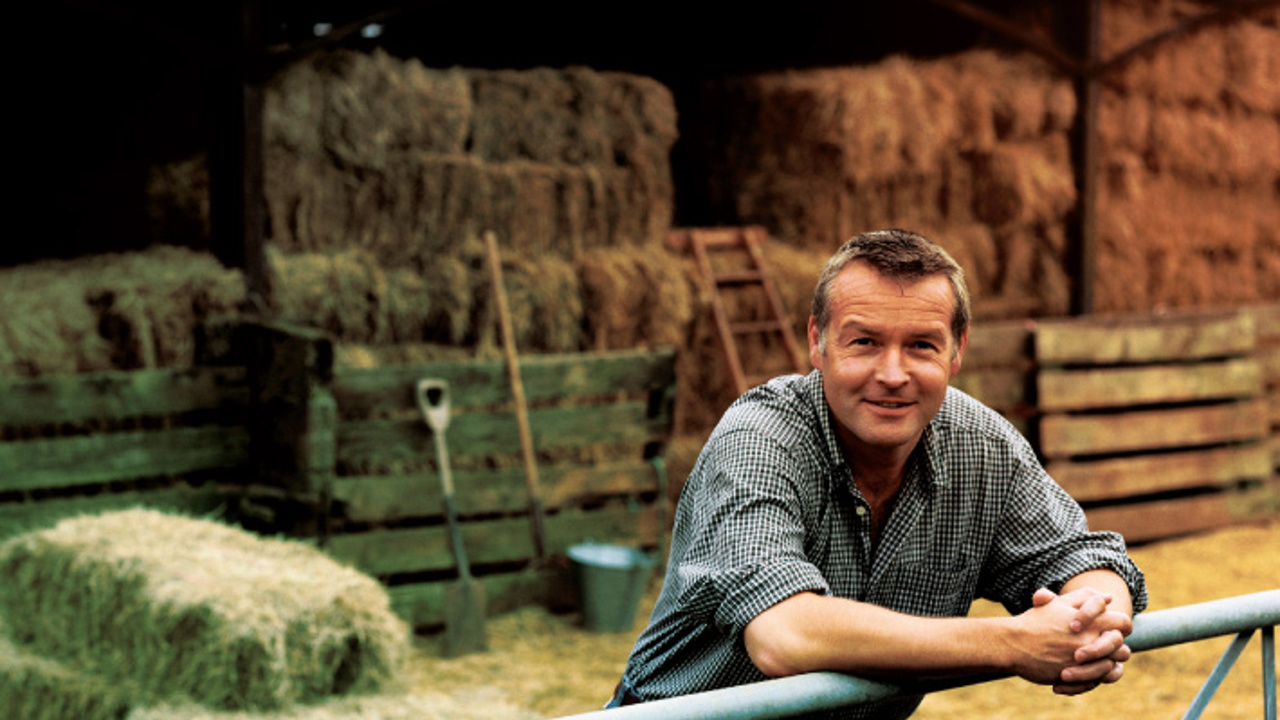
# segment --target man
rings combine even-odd
[[[807,332],[813,373],[780,377],[747,392],[729,408],[709,438],[686,483],[677,507],[668,571],[649,625],[638,638],[611,707],[824,669],[887,679],[992,672],[1013,673],[1064,694],[1078,694],[1121,678],[1133,611],[1146,607],[1145,583],[1117,534],[1088,532],[1081,509],[1044,471],[1026,440],[999,415],[947,384],[960,367],[968,338],[969,299],[961,269],[943,249],[918,234],[889,229],[852,238],[832,257],[818,280]],[[922,698],[908,697],[843,712],[842,717],[904,718],[913,712]],[[975,597],[998,600],[1011,612],[1008,618],[965,618]]]

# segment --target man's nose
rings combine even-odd
[[[909,379],[904,363],[904,358],[901,350],[897,348],[887,348],[882,354],[878,365],[876,378],[881,384],[891,387],[899,387],[906,384]]]

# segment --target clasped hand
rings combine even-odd
[[[1085,693],[1104,683],[1114,683],[1123,676],[1124,664],[1132,654],[1124,639],[1132,632],[1132,620],[1128,614],[1110,609],[1111,596],[1083,587],[1060,596],[1047,589],[1038,590],[1033,597],[1033,608],[1022,615],[1030,644],[1026,649],[1031,659],[1017,673],[1031,681],[1052,685],[1055,693],[1069,695]]]

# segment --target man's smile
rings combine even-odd
[[[889,409],[898,409],[908,407],[914,405],[914,402],[906,401],[871,400],[867,400],[866,402],[878,407]]]

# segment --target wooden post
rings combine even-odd
[[[337,404],[333,394],[333,342],[323,333],[314,329],[253,323],[245,328],[249,374],[250,397],[249,426],[252,464],[257,483],[269,491],[277,491],[286,510],[276,520],[283,531],[318,535],[322,543],[327,539],[327,522],[336,464]]]
[[[1082,69],[1076,76],[1077,95],[1080,99],[1073,149],[1078,196],[1077,233],[1071,265],[1076,279],[1072,295],[1071,310],[1073,315],[1086,315],[1094,312],[1097,265],[1098,167],[1098,120],[1101,88],[1100,37],[1101,0],[1089,0],[1084,5],[1083,29],[1084,60]]]
[[[234,33],[239,56],[233,64],[216,66],[208,93],[213,132],[209,156],[211,225],[215,252],[224,264],[244,269],[249,300],[253,311],[263,316],[268,316],[272,301],[264,247],[265,208],[263,164],[264,133],[263,128],[263,85],[267,71],[262,33],[261,0],[242,0],[223,17],[228,34]]]

